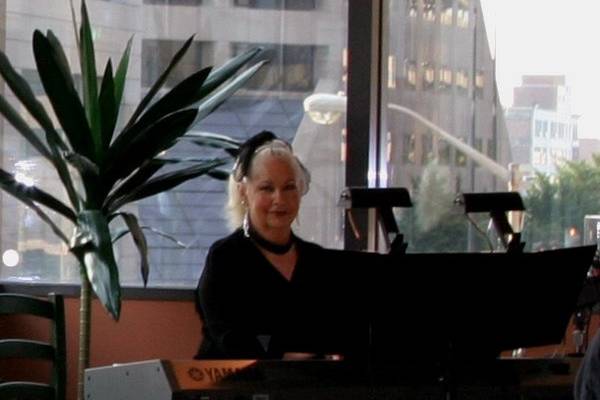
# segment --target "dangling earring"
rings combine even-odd
[[[250,229],[249,220],[249,216],[247,208],[246,210],[243,219],[242,227],[244,234],[245,237],[250,237],[249,231]]]

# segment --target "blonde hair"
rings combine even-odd
[[[234,230],[241,226],[246,212],[246,208],[239,190],[241,185],[245,184],[251,175],[255,167],[257,162],[261,162],[265,155],[280,157],[286,161],[292,168],[295,174],[298,187],[302,196],[308,192],[310,183],[310,175],[308,171],[299,159],[294,155],[290,146],[282,140],[277,139],[268,142],[258,147],[252,154],[248,169],[245,174],[240,170],[240,163],[236,162],[234,169],[229,177],[228,184],[228,200],[226,206],[226,213],[229,227]]]

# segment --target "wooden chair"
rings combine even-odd
[[[6,339],[0,340],[0,359],[16,359],[47,360],[52,363],[52,374],[50,383],[42,383],[27,381],[0,381],[0,400],[65,400],[66,378],[66,354],[64,304],[62,296],[52,294],[45,300],[31,296],[18,294],[0,293],[0,315],[32,315],[49,319],[51,323],[51,338],[49,343],[24,338]]]

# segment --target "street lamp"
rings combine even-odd
[[[307,97],[303,102],[304,110],[314,122],[323,125],[330,125],[336,122],[346,111],[346,97],[341,95],[317,93]]]

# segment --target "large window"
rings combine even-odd
[[[366,3],[343,0],[320,1],[264,0],[194,1],[92,1],[91,13],[100,66],[110,57],[117,60],[127,40],[133,36],[132,61],[119,123],[123,124],[177,48],[194,33],[194,44],[166,86],[171,86],[192,72],[207,65],[219,65],[250,46],[263,45],[269,64],[244,88],[199,125],[196,130],[225,134],[240,140],[266,128],[291,141],[313,174],[312,188],[304,199],[296,231],[299,235],[329,247],[343,247],[345,223],[343,209],[337,204],[346,181],[345,164],[356,153],[348,145],[357,134],[375,138],[381,149],[369,148],[370,170],[350,171],[382,186],[408,187],[415,206],[395,215],[412,252],[489,250],[487,240],[467,219],[455,200],[463,192],[504,191],[517,186],[528,207],[523,235],[527,250],[574,245],[582,237],[584,215],[600,213],[600,194],[590,178],[600,175],[598,162],[584,156],[579,139],[595,140],[600,124],[596,103],[600,64],[581,43],[594,34],[597,25],[589,1],[540,2],[529,0],[384,0],[383,23],[348,49],[347,36],[348,10]],[[196,283],[208,246],[228,232],[223,213],[225,190],[223,182],[202,178],[130,207],[144,222],[167,235],[150,235],[151,286],[191,288]],[[73,259],[34,213],[9,196],[0,193],[0,252],[16,250],[21,257],[16,266],[0,265],[0,281],[78,283],[78,269]],[[31,31],[52,29],[66,45],[76,82],[79,75],[68,0],[54,7],[40,7],[32,2],[8,0],[5,8],[3,48],[43,104],[48,107],[31,55]],[[349,67],[366,57],[360,50],[371,43],[372,33],[382,32],[380,64],[362,78],[380,82],[378,93],[383,107],[374,114],[382,119],[360,132],[345,127],[346,117],[372,113],[369,105],[345,117]],[[4,120],[0,127],[2,167],[49,191],[57,190],[56,175]],[[124,285],[141,285],[136,252],[126,237],[118,247]],[[199,148],[179,145],[174,150],[176,155],[196,157]],[[8,89],[3,89],[9,101],[19,107]],[[485,232],[486,216],[475,220]],[[575,229],[580,235],[566,236]]]
[[[128,39],[133,37],[132,54],[119,122],[123,126],[141,99],[164,70],[173,55],[192,34],[195,40],[165,85],[167,89],[195,71],[210,65],[219,66],[242,50],[266,42],[264,56],[270,62],[260,75],[193,129],[223,134],[242,140],[264,129],[270,130],[291,143],[313,173],[313,186],[303,202],[300,224],[295,229],[299,235],[326,245],[341,247],[342,224],[336,198],[341,190],[343,171],[341,136],[345,121],[339,117],[334,124],[339,135],[328,137],[334,150],[327,147],[320,128],[305,112],[302,101],[316,90],[334,93],[344,90],[342,56],[346,47],[346,2],[339,0],[327,1],[327,7],[317,7],[317,1],[236,1],[146,0],[142,1],[88,1],[93,26],[99,72],[110,56],[115,66]],[[149,287],[194,288],[203,266],[207,250],[213,242],[229,233],[224,213],[226,199],[224,182],[205,177],[188,182],[168,192],[140,201],[126,210],[138,214],[141,223],[155,229],[147,232],[150,263]],[[3,192],[0,196],[0,254],[14,255],[0,266],[0,282],[23,283],[79,284],[79,270],[74,258],[34,212]],[[64,45],[78,86],[80,82],[69,0],[60,0],[50,8],[18,0],[8,0],[4,16],[6,39],[0,45],[27,81],[42,104],[51,109],[36,71],[30,42],[32,31],[52,29]],[[33,148],[20,137],[9,124],[1,119],[0,136],[3,168],[62,198],[57,178]],[[117,254],[122,285],[140,286],[139,258],[129,236],[118,240]],[[179,143],[169,153],[174,156],[186,157],[213,156],[210,152],[188,143]],[[7,88],[3,94],[18,108],[18,103]],[[73,228],[56,216],[57,223],[68,232]],[[316,220],[324,220],[323,228],[312,224]],[[116,232],[123,227],[116,223],[112,227]]]

